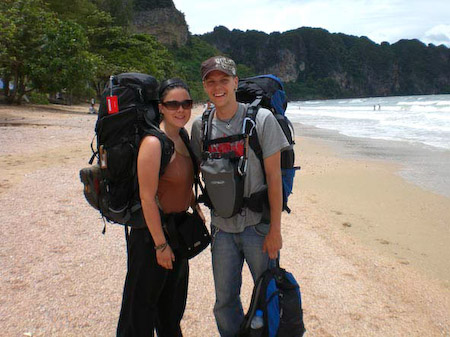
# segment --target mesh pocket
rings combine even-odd
[[[137,170],[137,150],[133,142],[130,140],[123,139],[123,141],[112,146],[105,148],[107,155],[107,163],[106,168],[102,169],[104,177],[106,194],[100,200],[100,207],[104,216],[118,223],[123,223],[127,221],[130,209],[138,193]]]
[[[118,181],[125,180],[132,176],[136,173],[136,169],[137,151],[132,143],[128,142],[124,142],[106,149],[107,153],[107,165],[108,175],[112,181]]]
[[[137,186],[135,186],[133,176],[131,178],[117,182],[110,181],[108,185],[109,202],[108,206],[108,210],[114,213],[121,213],[129,206],[131,199],[132,201],[133,196],[137,189]]]

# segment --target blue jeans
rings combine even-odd
[[[246,227],[244,231],[240,233],[231,233],[223,232],[212,225],[212,263],[215,286],[216,298],[214,309],[214,313],[219,332],[222,337],[233,337],[237,334],[240,325],[244,318],[244,314],[240,297],[240,292],[242,281],[242,269],[244,260],[247,262],[254,281],[269,267],[269,259],[268,254],[263,252],[263,245],[265,237],[269,229],[269,224],[257,224],[259,225]]]

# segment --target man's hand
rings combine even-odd
[[[263,251],[268,253],[270,259],[276,259],[278,256],[279,250],[281,250],[282,246],[282,237],[280,231],[276,230],[270,230],[268,234],[266,236],[263,246]]]

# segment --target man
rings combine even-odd
[[[256,130],[263,153],[264,171],[260,162],[253,150],[249,149],[247,168],[244,183],[244,198],[267,188],[268,204],[264,212],[256,212],[245,207],[232,217],[226,218],[220,217],[212,210],[211,214],[212,254],[212,262],[216,296],[214,314],[221,337],[230,337],[235,336],[243,319],[244,314],[240,298],[240,290],[242,282],[242,270],[244,259],[248,265],[254,281],[268,268],[270,259],[276,259],[282,246],[281,226],[282,194],[280,151],[289,145],[276,119],[269,110],[260,108],[256,118]],[[201,72],[204,89],[214,106],[212,123],[210,129],[212,139],[241,134],[247,105],[237,102],[235,92],[238,85],[235,61],[222,56],[215,56],[202,63]],[[191,132],[193,150],[197,157],[201,158],[202,148],[202,121],[201,117],[194,121]],[[245,140],[240,140],[232,144],[216,146],[207,150],[211,152],[221,152],[221,148],[234,149],[239,152],[245,145]]]

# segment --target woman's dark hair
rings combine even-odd
[[[161,82],[159,89],[159,101],[162,102],[162,101],[169,91],[176,88],[181,88],[185,89],[188,93],[190,96],[190,92],[189,88],[185,82],[178,78],[172,78]]]

